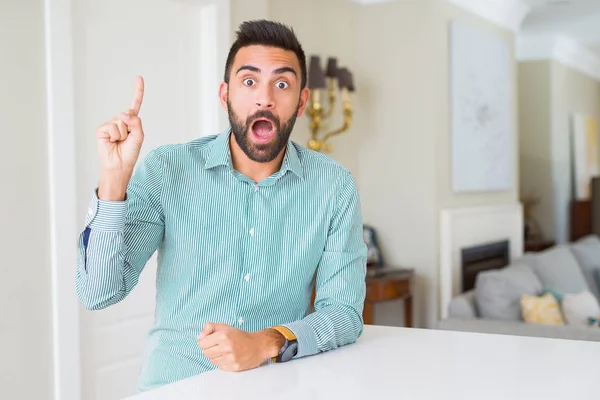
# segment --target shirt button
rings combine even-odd
[[[247,281],[249,281],[250,277],[250,274],[248,274],[243,278]]]
[[[249,232],[251,236],[254,236],[254,228],[253,226],[250,230],[250,232]]]
[[[259,189],[257,185],[255,185],[255,191],[256,193]]]
[[[240,317],[238,320],[238,324],[241,325],[243,324],[244,320]]]

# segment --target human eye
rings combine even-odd
[[[283,81],[279,81],[276,83],[276,87],[280,89],[286,89],[290,86],[289,85],[287,82]]]
[[[255,83],[254,79],[250,78],[247,78],[243,80],[243,84],[247,86],[253,86]]]

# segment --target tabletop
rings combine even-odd
[[[300,399],[326,399],[339,398],[364,400],[371,397],[387,399],[478,400],[484,399],[513,400],[600,399],[600,388],[596,382],[598,376],[597,367],[600,360],[600,343],[560,339],[554,339],[366,325],[363,334],[357,342],[331,351],[280,364],[265,365],[253,370],[237,373],[215,370],[130,397],[127,400],[192,399],[242,399],[249,400],[271,398]]]

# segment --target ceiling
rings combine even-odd
[[[544,36],[565,35],[591,50],[600,57],[600,0],[520,0],[531,7],[531,11],[525,18],[522,25],[522,32],[527,34]]]

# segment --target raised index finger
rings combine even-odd
[[[139,113],[143,99],[144,93],[144,81],[142,77],[138,76],[136,79],[136,88],[130,109],[132,109],[137,116]]]

